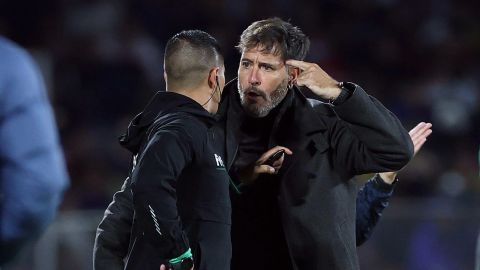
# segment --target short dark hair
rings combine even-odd
[[[221,53],[220,47],[216,39],[206,32],[199,30],[185,30],[176,34],[168,40],[165,49],[164,59],[165,71],[167,75],[169,83],[178,86],[194,86],[203,80],[211,68],[217,66],[223,67],[223,57]]]
[[[283,60],[291,59],[300,60],[304,60],[309,49],[310,45],[309,38],[297,27],[279,18],[276,17],[254,22],[244,30],[240,38],[240,43],[236,46],[241,53],[246,49],[254,48],[260,45],[262,47],[262,51],[272,53],[275,55],[280,55]]]

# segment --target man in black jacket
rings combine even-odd
[[[239,195],[234,195],[234,256],[232,265],[234,269],[351,269],[357,268],[355,245],[355,188],[353,182],[348,180],[357,173],[397,170],[406,164],[412,155],[411,140],[397,119],[377,101],[369,96],[358,86],[350,84],[339,85],[317,66],[303,62],[290,64],[303,65],[305,70],[299,75],[298,69],[286,67],[285,60],[290,58],[302,60],[308,49],[308,39],[296,28],[278,18],[253,23],[246,31],[259,33],[257,46],[247,43],[241,48],[242,58],[239,70],[239,82],[234,81],[227,86],[222,99],[219,131],[225,130],[226,164],[233,176],[238,175],[246,168],[254,173],[256,180],[242,187]],[[121,269],[121,260],[125,255],[125,244],[128,239],[132,213],[128,197],[129,183],[128,178],[122,190],[115,195],[97,232],[94,264],[97,269]],[[285,145],[294,154],[283,158],[285,163],[281,169],[272,171],[272,167],[258,163],[268,157],[262,154],[276,145]],[[304,84],[319,93],[319,98],[330,99],[331,105],[305,98],[293,83]],[[370,220],[358,224],[369,224],[376,222],[378,205],[388,199],[388,195],[381,200],[369,200],[372,204],[368,214],[359,216]],[[363,189],[378,189],[377,194],[391,194],[391,186],[373,181]],[[387,185],[387,191],[378,185]],[[243,42],[248,40],[242,35]],[[307,85],[308,80],[315,82]],[[320,84],[315,79],[320,77]]]
[[[281,169],[275,174],[264,174],[232,196],[232,269],[296,269],[303,270],[326,269],[358,269],[355,230],[355,196],[357,192],[352,178],[356,175],[371,172],[395,171],[407,164],[413,154],[412,142],[399,120],[380,103],[354,83],[338,83],[317,65],[302,61],[308,50],[308,38],[296,27],[277,18],[254,22],[242,33],[238,47],[241,55],[237,81],[230,83],[225,87],[219,112],[225,125],[226,135],[226,161],[234,179],[244,175],[243,168],[259,165],[257,159],[265,150],[280,144],[294,153],[286,156]],[[327,102],[304,98],[298,87],[304,87],[316,98]]]
[[[121,139],[121,144],[134,154],[134,165],[130,175],[132,188],[134,215],[128,256],[125,269],[159,270],[162,264],[175,269],[191,269],[195,262],[195,269],[222,270],[229,268],[231,252],[230,243],[230,228],[231,212],[229,194],[229,178],[224,165],[211,128],[215,121],[212,115],[216,113],[225,81],[223,59],[216,40],[207,33],[198,30],[182,31],[172,37],[166,45],[164,62],[165,68],[166,92],[158,92],[142,113],[136,116],[130,124],[126,134]]]

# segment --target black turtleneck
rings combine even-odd
[[[240,128],[241,131],[239,135],[239,146],[236,158],[234,164],[235,168],[241,168],[255,162],[262,154],[268,150],[269,138],[278,109],[273,109],[266,117],[258,118],[249,116],[245,116],[244,120]]]
[[[233,213],[232,220],[232,233],[233,253],[232,270],[251,269],[250,261],[261,262],[265,265],[255,265],[254,269],[290,269],[291,265],[282,226],[278,226],[281,222],[277,199],[280,178],[276,175],[263,174],[258,177],[255,182],[242,188],[242,195],[233,195],[232,200]],[[270,112],[266,117],[260,118],[245,116],[240,126],[238,137],[239,145],[236,157],[233,166],[233,172],[254,162],[270,148],[270,139],[272,132],[275,132],[275,122],[281,118],[283,113],[291,103],[291,95],[287,95],[283,102]]]

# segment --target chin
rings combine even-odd
[[[259,118],[264,117],[268,115],[269,111],[265,111],[263,107],[253,106],[249,106],[244,108],[246,112],[246,113],[252,117]]]
[[[258,117],[259,112],[255,106],[251,104],[245,104],[242,106],[245,113],[250,116],[254,117]]]

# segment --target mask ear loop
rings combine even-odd
[[[211,100],[217,91],[217,90],[219,87],[218,79],[218,75],[216,75],[216,85],[213,92],[212,93],[209,98],[205,103],[201,105],[203,107]]]
[[[216,84],[217,82],[215,89],[215,91],[220,91],[220,87],[219,82],[218,75],[216,75]]]

